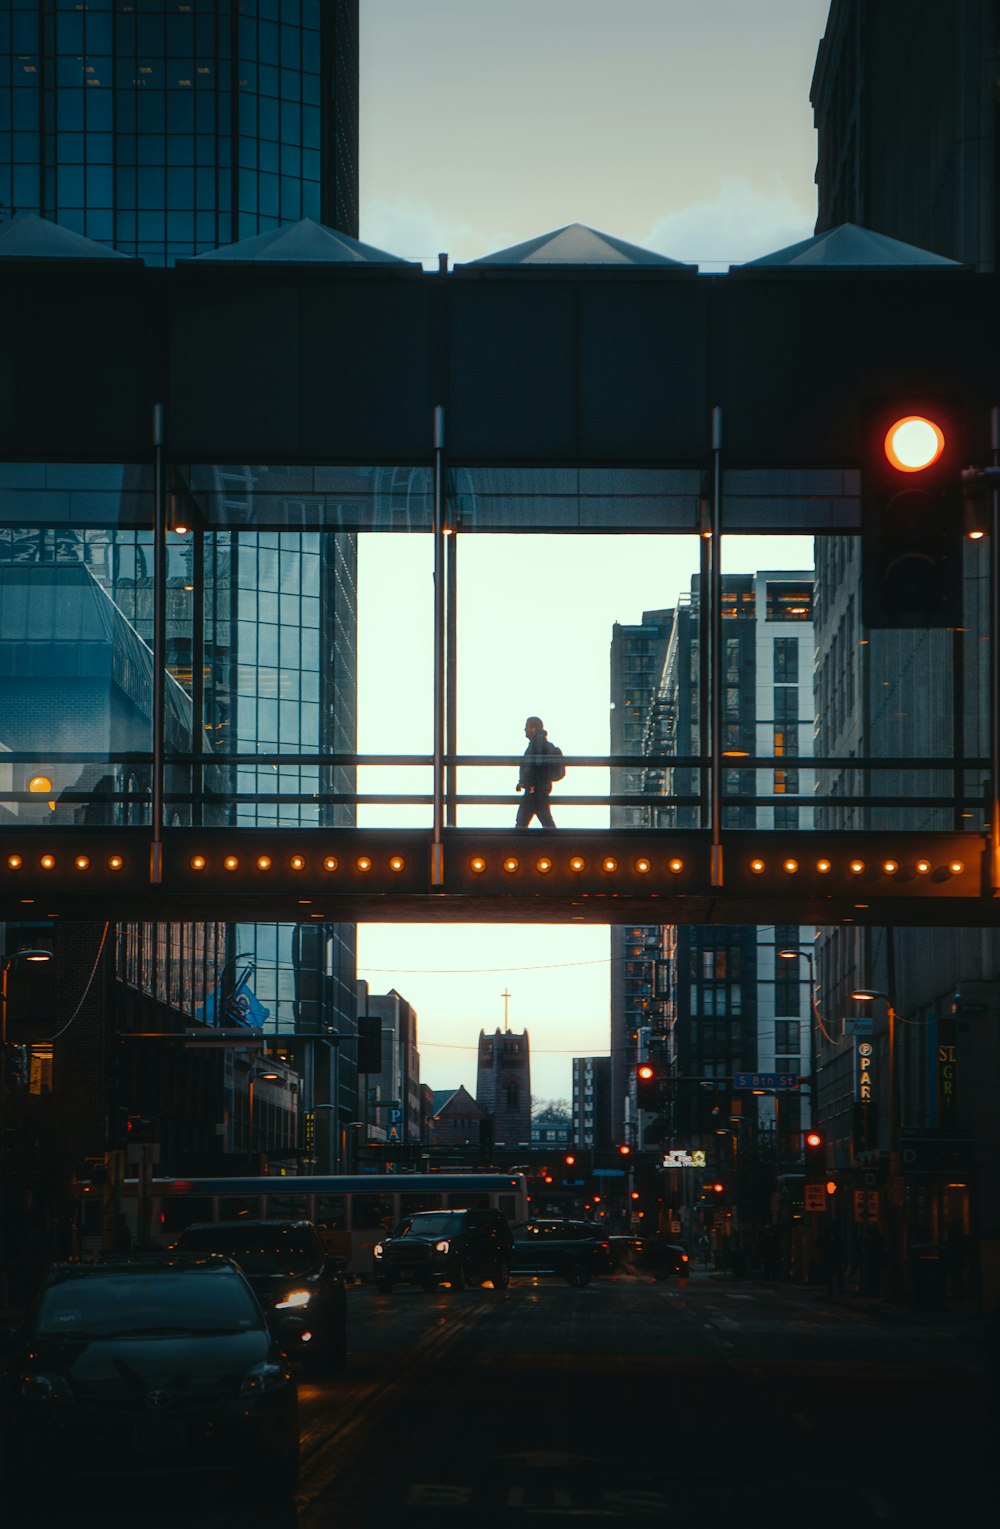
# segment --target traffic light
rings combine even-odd
[[[620,1157],[625,1158],[631,1157],[632,1149],[630,1145],[626,1143],[623,1143],[618,1146],[617,1150]]]
[[[564,1162],[565,1166],[570,1167],[574,1166],[576,1162],[576,1156],[572,1153],[567,1153],[564,1157]]]
[[[866,417],[862,473],[862,620],[870,628],[902,628],[953,627],[961,625],[964,500],[961,476],[967,434],[956,406],[939,401],[907,399],[874,407]]]
[[[651,1112],[659,1109],[660,1097],[660,1080],[658,1070],[653,1063],[646,1061],[636,1066],[636,1099],[638,1109]]]
[[[825,1132],[815,1128],[806,1132],[804,1136],[804,1159],[807,1178],[826,1179],[826,1137]]]

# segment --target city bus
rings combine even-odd
[[[370,1273],[373,1244],[404,1215],[426,1210],[489,1207],[498,1210],[511,1224],[528,1219],[529,1205],[525,1174],[515,1173],[436,1173],[185,1178],[157,1178],[152,1180],[152,1235],[155,1242],[168,1247],[190,1224],[239,1219],[305,1219],[314,1222],[328,1254],[346,1258],[348,1273],[359,1275]],[[80,1257],[87,1258],[101,1250],[103,1213],[100,1193],[84,1195],[79,1222]],[[121,1186],[121,1206],[133,1241],[137,1239],[137,1180],[128,1178]]]

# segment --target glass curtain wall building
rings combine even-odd
[[[6,216],[30,211],[152,265],[164,265],[307,217],[358,236],[357,144],[358,0],[93,0],[1,0],[0,14],[0,210]]]

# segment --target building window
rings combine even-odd
[[[770,583],[766,585],[767,621],[771,622],[784,621],[810,621],[812,617],[813,589],[811,583],[799,582]]]
[[[506,1110],[510,1112],[516,1112],[519,1108],[519,1088],[517,1083],[511,1082],[506,1085],[505,1093],[506,1105]]]
[[[773,647],[773,679],[775,683],[797,684],[799,679],[798,666],[798,638],[776,638]]]

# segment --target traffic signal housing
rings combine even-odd
[[[114,1112],[112,1124],[112,1149],[123,1149],[128,1146],[131,1138],[130,1133],[130,1113],[128,1107],[117,1107]]]
[[[803,1142],[806,1177],[814,1180],[825,1180],[827,1176],[826,1163],[826,1134],[821,1130],[813,1128],[805,1132]]]
[[[646,1061],[639,1064],[635,1069],[636,1087],[636,1100],[638,1109],[650,1112],[658,1110],[660,1102],[660,1079],[658,1070],[653,1063]]]
[[[961,476],[965,451],[965,434],[959,409],[948,401],[904,399],[872,406],[864,423],[865,440],[862,465],[862,620],[870,628],[940,628],[961,626],[964,498]]]

